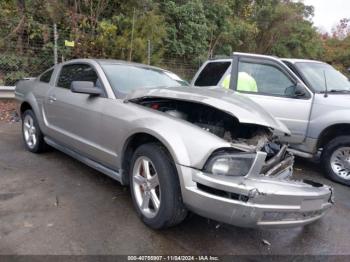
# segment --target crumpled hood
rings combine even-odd
[[[187,87],[174,87],[172,88],[139,89],[133,92],[126,97],[125,101],[141,98],[150,97],[166,98],[186,101],[190,101],[199,103],[214,107],[227,113],[237,118],[241,123],[254,124],[269,127],[277,131],[279,131],[285,134],[290,134],[290,132],[286,126],[275,118],[263,108],[259,105],[251,100],[234,92],[231,90],[225,90],[221,88],[209,88]]]

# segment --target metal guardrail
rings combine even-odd
[[[15,92],[14,94],[15,88],[15,86],[0,86],[0,99],[3,98],[14,98],[15,96]]]

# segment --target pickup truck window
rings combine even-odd
[[[53,69],[52,69],[50,70],[49,70],[41,75],[39,79],[40,82],[48,83],[50,82],[53,71]]]
[[[96,73],[92,67],[86,64],[69,64],[71,65],[66,65],[62,67],[57,84],[58,88],[59,87],[70,89],[71,82],[74,81],[90,81],[95,83],[95,85],[98,85],[98,77]]]
[[[250,82],[255,80],[256,86],[255,92],[259,94],[275,95],[280,96],[288,96],[288,89],[294,85],[291,79],[284,73],[278,69],[278,68],[268,64],[263,64],[247,62],[239,62],[239,77],[244,74],[249,76]],[[243,92],[246,90],[244,86],[241,86],[246,82],[238,80],[238,91]]]
[[[218,85],[219,82],[222,77],[225,73],[228,68],[231,64],[231,62],[209,62],[203,69],[196,80],[194,84],[196,86],[214,86]]]
[[[334,68],[328,64],[324,63],[314,62],[298,62],[294,65],[301,73],[310,84],[313,89],[318,92],[325,92],[325,84],[327,84],[328,91],[339,91],[339,92],[343,91],[350,92],[350,83],[346,76],[345,76]]]

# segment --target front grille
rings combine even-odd
[[[229,192],[222,190],[217,189],[198,183],[197,184],[197,188],[207,193],[222,197],[239,201],[246,202],[249,200],[249,197],[244,195],[235,193]]]

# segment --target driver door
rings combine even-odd
[[[307,131],[312,104],[312,98],[311,94],[298,78],[294,76],[286,66],[278,60],[273,58],[249,55],[234,54],[231,77],[231,88],[243,95],[248,97],[260,105],[288,127],[292,134],[287,140],[291,143],[301,143],[305,138]],[[244,75],[244,79],[238,79]],[[298,93],[295,92],[297,85]],[[250,86],[247,89],[245,85]]]
[[[101,163],[106,164],[117,155],[106,148],[105,139],[105,131],[101,127],[106,102],[108,99],[105,94],[103,86],[97,73],[92,65],[85,63],[70,63],[63,66],[60,71],[55,85],[49,92],[44,105],[44,113],[48,128],[48,136],[66,147],[91,159]],[[73,81],[88,81],[92,82],[98,87],[102,89],[102,95],[96,96],[92,96],[88,94],[74,93],[69,89]]]

